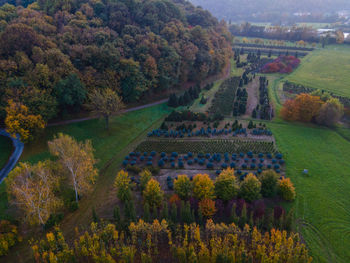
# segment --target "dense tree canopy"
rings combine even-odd
[[[206,11],[200,8],[196,8],[186,1],[155,0],[147,1],[121,0],[58,0],[53,2],[48,0],[28,1],[7,1],[17,5],[5,4],[0,7],[0,118],[5,119],[5,108],[8,100],[12,99],[25,104],[31,113],[42,112],[42,117],[47,120],[66,112],[79,110],[82,104],[86,102],[88,93],[93,89],[109,88],[119,94],[126,103],[142,100],[143,96],[148,96],[182,84],[187,81],[198,81],[208,76],[220,72],[228,61],[232,51],[230,46],[231,36],[225,25],[220,23]],[[33,103],[32,94],[37,98],[38,103]]]

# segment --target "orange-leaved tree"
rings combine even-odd
[[[314,96],[307,94],[303,93],[298,95],[294,100],[290,100],[286,101],[281,111],[281,115],[283,119],[289,120],[293,120],[305,122],[309,122],[314,119],[317,115],[321,107],[324,102],[320,98],[319,96]]]
[[[26,142],[33,140],[38,133],[45,128],[45,122],[41,116],[42,115],[35,115],[31,114],[26,106],[19,103],[14,102],[13,100],[9,100],[6,109],[6,114],[5,123],[6,129],[14,138],[18,134],[21,141]]]

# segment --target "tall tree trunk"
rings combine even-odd
[[[75,195],[77,205],[79,200],[78,199],[78,194],[75,179],[74,181],[74,185]]]

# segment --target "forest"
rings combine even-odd
[[[121,0],[104,0],[98,1],[80,0],[56,1],[40,0],[35,2],[29,1],[5,1],[16,4],[22,4],[17,6],[6,3],[0,7],[0,122],[4,120],[6,114],[5,109],[10,99],[27,107],[29,113],[42,116],[44,122],[71,112],[79,112],[89,99],[89,95],[93,90],[109,88],[120,96],[125,104],[142,101],[144,97],[164,93],[189,81],[197,83],[209,76],[220,73],[232,55],[231,43],[232,37],[225,25],[219,22],[208,12],[200,8],[196,8],[186,1],[153,0],[149,1]]]

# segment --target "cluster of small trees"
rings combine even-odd
[[[209,111],[211,115],[216,115],[218,114],[224,116],[228,116],[232,114],[232,104],[235,98],[237,89],[239,84],[239,78],[237,77],[232,77],[230,78],[225,80],[220,86],[218,91],[216,92],[210,108]]]
[[[155,220],[151,223],[147,223],[140,219],[139,222],[130,224],[127,232],[119,232],[116,225],[110,223],[100,224],[92,223],[90,230],[82,234],[77,233],[74,242],[70,243],[66,242],[62,233],[58,228],[47,234],[45,239],[32,243],[32,250],[36,262],[48,262],[53,258],[58,262],[140,262],[178,262],[182,263],[193,262],[203,263],[208,262],[260,262],[265,261],[272,262],[311,262],[312,258],[308,255],[308,251],[297,234],[273,229],[263,234],[255,228],[251,228],[247,225],[242,229],[233,224],[216,224],[209,219],[203,229],[195,223],[181,225],[175,230],[171,229],[166,220],[159,221]]]
[[[260,78],[259,76],[259,103],[254,110],[253,109],[252,116],[253,118],[257,118],[269,120],[274,116],[273,110],[270,104],[270,102],[268,92],[268,81],[266,77],[265,76],[261,76]]]
[[[187,110],[179,112],[180,111],[172,111],[165,119],[165,121],[169,122],[173,122],[192,121],[206,121],[208,120],[208,116],[206,114],[202,113],[197,113]]]
[[[233,105],[233,116],[237,116],[244,115],[246,111],[248,96],[247,90],[244,88],[238,88],[237,91],[235,101]],[[242,82],[242,79],[241,80]]]
[[[233,168],[229,168],[222,171],[218,177],[213,182],[207,174],[199,174],[193,177],[192,181],[185,175],[180,175],[174,182],[174,192],[183,200],[187,200],[191,196],[201,201],[202,200],[208,199],[212,200],[216,198],[221,200],[226,201],[240,197],[249,202],[260,199],[262,197],[273,197],[279,194],[284,200],[291,201],[295,199],[295,189],[289,178],[278,179],[278,175],[273,170],[264,171],[258,178],[253,174],[248,174],[241,183],[236,179]],[[210,217],[214,214],[202,214],[206,216]]]
[[[93,148],[90,141],[82,142],[78,142],[68,135],[59,134],[58,136],[48,143],[49,147],[50,153],[57,158],[57,161],[49,161],[39,162],[35,164],[25,163],[20,163],[9,175],[5,180],[7,187],[7,192],[11,203],[18,207],[21,211],[22,219],[31,224],[44,226],[54,214],[58,212],[63,205],[70,206],[72,201],[69,200],[67,204],[63,202],[63,196],[59,194],[65,189],[71,189],[73,193],[73,200],[76,210],[80,198],[91,190],[91,185],[95,182],[98,172],[95,166],[96,161],[93,154]]]
[[[292,121],[313,122],[323,125],[329,126],[333,126],[340,120],[344,113],[344,108],[340,101],[336,98],[331,97],[329,93],[323,93],[317,90],[309,95],[304,93],[297,95],[295,99],[288,100],[285,102],[281,111],[281,116],[286,120]]]
[[[187,92],[187,89],[182,96],[181,94],[178,98],[175,93],[171,94],[168,101],[168,106],[176,108],[176,107],[180,106],[184,106],[188,105],[194,101],[195,99],[199,98],[200,90],[201,92],[200,85],[196,85],[196,86],[190,88]]]
[[[294,56],[290,56],[287,52],[285,56],[280,56],[272,62],[267,64],[262,68],[261,72],[264,73],[291,73],[300,63],[300,59],[299,59]]]

